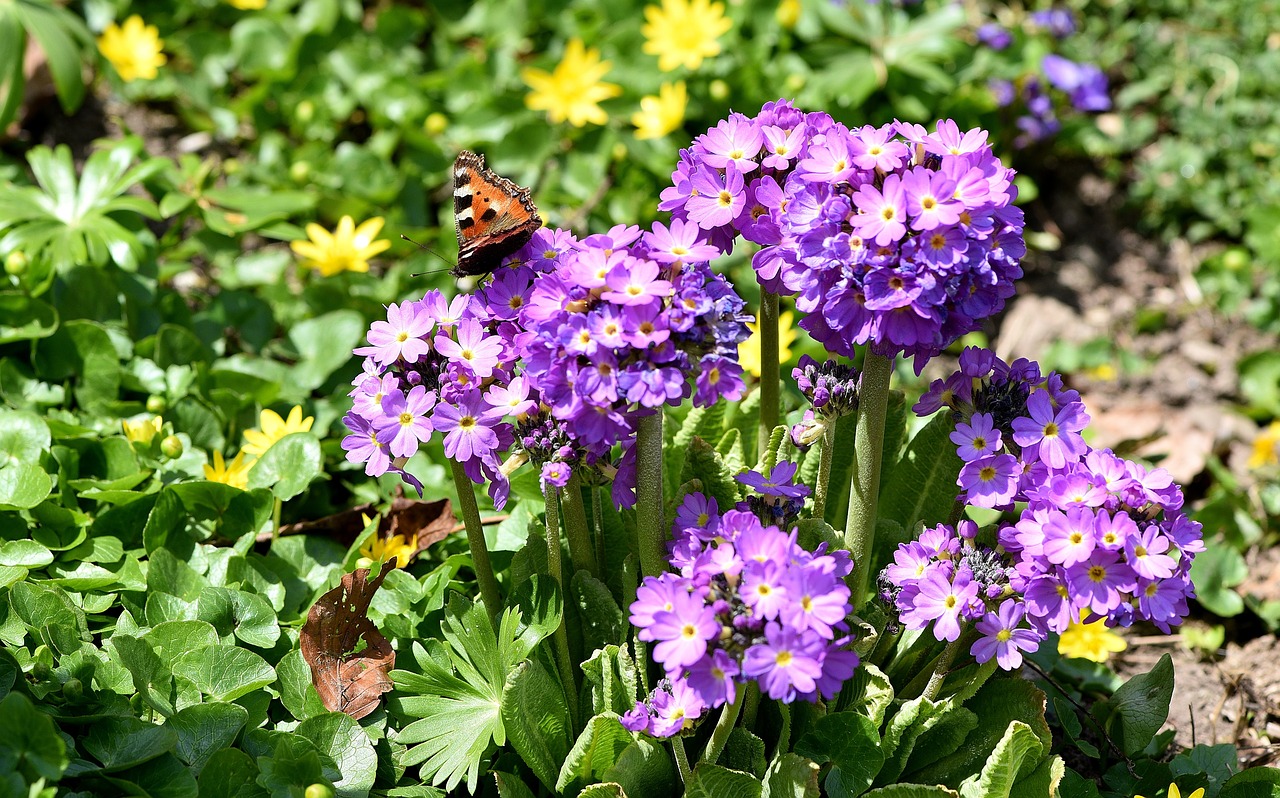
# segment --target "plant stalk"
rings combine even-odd
[[[820,460],[816,480],[811,518],[824,519],[827,500],[836,434],[836,418],[828,421],[821,440]]]
[[[575,572],[585,570],[594,576],[599,576],[599,571],[582,494],[582,482],[575,471],[563,491],[563,511],[566,535],[569,543],[570,556]]]
[[[716,726],[700,760],[702,762],[709,764],[715,764],[723,749],[736,722],[743,703],[746,690],[740,685],[736,691],[735,700],[731,703],[724,706]]]
[[[567,604],[567,593],[562,571],[560,537],[559,489],[551,485],[544,485],[546,543],[548,551],[548,570],[559,586],[561,595]],[[578,683],[569,650],[566,624],[562,613],[561,622],[553,634],[555,656],[568,703],[571,719],[577,729],[578,707]]]
[[[894,361],[868,349],[864,361],[856,420],[856,434],[851,477],[849,509],[845,531],[845,540],[854,560],[851,602],[856,609],[865,603],[875,533],[881,462],[888,394]]]
[[[761,289],[761,308],[758,326],[760,341],[760,415],[759,452],[762,457],[769,442],[770,435],[778,423],[780,386],[779,369],[779,295]]]
[[[922,693],[922,697],[931,701],[936,700],[945,678],[957,654],[966,641],[966,635],[962,634],[954,641],[948,643],[936,662],[935,666]]]
[[[641,418],[637,425],[635,446],[637,451],[636,522],[638,549],[642,574],[646,576],[657,576],[666,570],[666,536],[664,527],[663,492],[662,413],[660,409],[652,414]]]
[[[687,753],[684,746],[683,739],[679,736],[671,737],[671,744],[682,784],[687,784],[691,777],[691,770],[689,764]]]
[[[501,596],[489,556],[474,492],[474,485],[467,476],[461,463],[451,460],[452,474],[461,509],[474,571],[480,588],[481,595],[495,628],[503,606]]]

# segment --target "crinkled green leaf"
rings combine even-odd
[[[601,713],[590,719],[562,763],[555,788],[557,792],[567,795],[574,795],[588,784],[603,780],[604,774],[617,763],[622,754],[633,742],[634,736],[621,726],[618,715],[611,713]]]
[[[882,483],[879,501],[880,517],[897,522],[905,530],[912,531],[921,523],[927,525],[945,522],[951,513],[958,490],[956,482],[962,464],[955,452],[955,445],[948,439],[955,426],[946,412],[936,416],[912,438],[898,463],[894,467],[888,480]]]
[[[717,765],[710,765],[703,763],[695,767],[686,787],[685,794],[686,798],[760,798],[764,789],[761,781],[750,774],[728,769]]]
[[[111,717],[95,722],[79,742],[84,750],[98,760],[106,771],[126,769],[150,760],[175,749],[178,742],[178,733],[171,728],[150,723],[134,717]]]
[[[276,679],[274,670],[261,657],[246,649],[232,646],[217,645],[204,647],[186,652],[172,663],[173,674],[187,678],[203,693],[217,700],[230,701],[273,683]]]
[[[165,725],[175,731],[178,737],[176,751],[177,756],[190,767],[194,775],[198,776],[214,754],[231,746],[248,719],[248,712],[241,706],[229,703],[211,702],[186,707],[168,718]]]
[[[559,678],[550,675],[537,659],[531,659],[517,665],[508,678],[501,700],[501,716],[508,741],[524,762],[548,789],[555,789],[560,766],[570,749],[571,722],[562,684]]]
[[[329,712],[311,717],[299,724],[295,733],[314,743],[319,751],[330,758],[337,767],[340,777],[334,780],[334,787],[339,798],[364,798],[374,784],[377,767],[377,757],[368,734],[351,716],[341,712]]]

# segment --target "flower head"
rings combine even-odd
[[[757,323],[748,322],[747,326],[751,333],[750,337],[739,345],[739,362],[744,371],[758,378],[761,376],[761,339]],[[780,314],[778,321],[778,359],[780,364],[789,363],[792,355],[791,346],[796,340],[795,314],[789,310]]]
[[[163,419],[159,416],[154,416],[150,418],[132,421],[126,419],[121,422],[125,437],[132,442],[146,444],[162,431]]]
[[[645,8],[645,23],[641,30],[646,40],[642,51],[657,56],[660,71],[668,72],[683,66],[690,70],[698,70],[704,59],[718,55],[722,49],[718,39],[732,27],[732,23],[724,14],[724,4],[707,0],[662,0],[661,6],[650,5]]]
[[[315,418],[310,416],[303,419],[301,406],[295,406],[290,410],[287,420],[271,409],[263,409],[260,414],[260,429],[251,429],[244,432],[246,443],[242,452],[259,458],[275,443],[289,434],[310,431]]]
[[[581,39],[573,38],[567,44],[563,58],[551,73],[532,67],[525,67],[521,72],[522,80],[533,89],[525,98],[526,106],[532,110],[546,110],[552,123],[567,122],[576,128],[589,124],[603,125],[609,120],[606,112],[598,106],[600,102],[621,94],[621,86],[601,81],[611,68],[611,62],[600,60],[598,49],[586,47]]]
[[[1273,421],[1269,426],[1260,432],[1253,442],[1251,452],[1246,466],[1251,469],[1258,469],[1270,465],[1280,464],[1280,421]]]
[[[1059,637],[1058,650],[1061,655],[1066,657],[1086,659],[1096,662],[1104,662],[1113,654],[1127,649],[1125,640],[1102,623],[1100,617],[1093,617],[1086,620],[1074,620]]]
[[[384,539],[375,531],[360,549],[361,556],[375,562],[387,562],[394,558],[398,568],[405,568],[416,554],[417,550],[415,543],[409,542],[403,534],[396,534]]]
[[[206,464],[203,469],[206,480],[222,483],[243,490],[247,490],[248,484],[248,474],[253,462],[245,463],[245,451],[241,450],[230,463],[226,463],[220,451],[214,451],[212,455],[213,461],[212,465]]]
[[[356,226],[351,216],[344,214],[332,234],[317,223],[310,223],[305,227],[310,241],[291,241],[291,249],[304,259],[303,263],[305,267],[319,271],[322,276],[328,277],[345,271],[368,272],[370,259],[391,247],[390,241],[375,239],[384,224],[383,217],[374,217]]]
[[[162,51],[163,45],[156,26],[145,24],[140,16],[135,14],[127,18],[121,27],[112,22],[105,28],[98,41],[99,50],[126,83],[138,79],[155,79],[158,74],[158,68],[168,61]]]
[[[657,95],[646,95],[640,99],[640,111],[632,115],[631,120],[636,129],[636,139],[647,139],[660,138],[680,128],[684,120],[687,103],[687,89],[684,81],[662,84]]]
[[[245,10],[260,10],[266,7],[268,0],[226,0],[229,4],[238,9]]]

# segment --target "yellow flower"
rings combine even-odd
[[[222,483],[246,491],[248,474],[252,462],[247,463],[244,461],[245,453],[242,449],[229,464],[225,463],[222,453],[218,451],[213,451],[213,465],[207,464],[203,467],[205,478],[210,481]]]
[[[375,217],[356,226],[351,216],[345,214],[332,234],[316,223],[310,223],[305,227],[310,241],[291,241],[291,249],[304,259],[304,266],[318,270],[322,276],[331,276],[345,271],[366,272],[370,269],[368,260],[392,246],[388,240],[374,240],[384,224],[383,217]]]
[[[662,6],[646,6],[645,11],[646,22],[641,29],[646,41],[643,47],[645,53],[657,55],[659,69],[665,72],[673,70],[682,65],[691,70],[699,69],[704,58],[717,56],[722,50],[717,39],[732,27],[732,22],[724,16],[724,4],[701,0],[662,0]]]
[[[1280,421],[1274,421],[1254,439],[1252,451],[1247,464],[1248,468],[1255,469],[1280,463]]]
[[[552,124],[567,121],[575,128],[589,124],[604,125],[609,117],[597,103],[621,94],[621,86],[600,81],[612,66],[609,60],[600,61],[598,49],[586,49],[581,39],[575,38],[568,42],[563,58],[552,73],[531,67],[521,70],[522,80],[533,89],[525,98],[526,106],[532,110],[546,110]]]
[[[678,129],[683,122],[687,103],[687,93],[685,81],[678,81],[674,83],[664,83],[659,89],[659,95],[642,97],[640,101],[641,111],[633,114],[631,120],[637,129],[636,138],[641,139],[659,138]]]
[[[243,452],[255,456],[261,456],[275,443],[289,434],[310,431],[315,417],[309,416],[303,419],[301,406],[294,406],[290,411],[287,421],[273,410],[265,409],[260,413],[260,429],[252,429],[244,431],[244,437],[248,443],[243,447]]]
[[[761,376],[761,346],[757,323],[746,324],[751,331],[751,336],[739,345],[739,362],[744,370],[758,378]],[[790,347],[796,340],[797,334],[793,324],[795,315],[788,310],[779,316],[779,364],[789,363],[792,353]]]
[[[139,78],[153,79],[157,76],[159,67],[168,61],[162,50],[163,42],[159,37],[157,27],[145,24],[139,15],[132,15],[120,27],[113,22],[108,25],[98,40],[99,51],[112,65],[123,81],[129,82]]]
[[[801,7],[800,0],[781,0],[775,12],[775,17],[778,23],[784,28],[791,29],[795,27],[798,22],[801,11]]]
[[[122,420],[122,426],[124,434],[129,441],[147,444],[160,432],[163,422],[161,416],[153,416],[152,418],[136,421]]]
[[[1059,654],[1066,657],[1079,658],[1101,663],[1109,659],[1111,653],[1125,650],[1127,644],[1123,638],[1109,629],[1099,620],[1090,618],[1088,622],[1077,620],[1072,622],[1067,629],[1060,635],[1058,647]]]
[[[1167,793],[1167,798],[1182,798],[1180,790],[1175,783],[1170,783]],[[1204,798],[1205,792],[1205,788],[1201,787],[1189,794],[1186,798]],[[1135,798],[1144,798],[1141,796],[1135,796]]]
[[[397,567],[403,568],[407,566],[418,551],[416,545],[407,541],[405,536],[401,534],[394,535],[385,541],[375,532],[360,549],[360,554],[371,561],[386,562],[392,558],[396,559]]]
[[[265,8],[267,4],[267,0],[226,0],[229,4],[238,9],[245,10],[259,10]]]

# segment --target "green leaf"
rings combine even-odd
[[[928,786],[917,784],[894,784],[872,790],[864,794],[864,798],[958,798],[958,793],[942,785]]]
[[[1226,544],[1208,546],[1206,550],[1197,555],[1192,564],[1191,577],[1196,589],[1196,600],[1207,609],[1221,617],[1234,617],[1244,611],[1244,600],[1233,588],[1241,584],[1248,577],[1248,567],[1244,558],[1236,548]]]
[[[666,748],[657,741],[638,736],[621,754],[613,765],[603,772],[602,781],[618,784],[624,793],[636,796],[671,795],[676,793],[677,776],[674,765],[667,753]]]
[[[322,474],[322,457],[319,440],[310,432],[300,432],[287,435],[277,441],[257,460],[249,471],[248,480],[250,489],[270,488],[275,496],[282,501],[288,501],[303,492],[311,481]]]
[[[273,648],[280,636],[280,631],[275,610],[262,596],[221,587],[209,587],[201,591],[197,604],[197,617],[213,625],[219,635],[224,637],[232,635],[249,645],[265,649]]]
[[[256,760],[260,773],[257,782],[268,789],[272,796],[286,796],[296,798],[310,785],[316,783],[332,786],[331,780],[326,777],[326,772],[338,775],[332,767],[326,767],[315,744],[300,735],[282,732],[267,733],[260,730],[255,730],[246,736],[242,746],[251,753],[259,753],[265,744],[270,746],[267,750],[257,755]]]
[[[178,742],[178,734],[170,728],[149,723],[134,717],[112,717],[94,723],[80,743],[84,750],[96,758],[106,771],[123,770],[148,761],[174,749]]]
[[[248,712],[241,706],[229,703],[210,702],[186,707],[167,719],[165,726],[177,733],[176,755],[198,776],[214,754],[223,749],[229,748],[248,720]]]
[[[297,734],[312,741],[321,753],[332,759],[341,777],[333,782],[338,798],[364,798],[374,784],[377,767],[377,757],[369,736],[353,718],[343,712],[331,712],[309,718],[296,728]]]
[[[764,776],[762,798],[819,798],[820,792],[818,781],[820,769],[816,763],[795,753],[786,753],[774,759],[770,764]]]
[[[730,733],[723,750],[716,762],[730,769],[750,773],[757,776],[762,776],[766,768],[765,747],[763,740],[753,733],[742,727],[736,727]]]
[[[276,679],[274,670],[257,654],[242,648],[218,645],[204,647],[186,652],[173,663],[172,670],[174,674],[188,679],[204,694],[221,701],[231,701],[273,683]]]
[[[1018,721],[1012,721],[1001,739],[989,756],[981,772],[962,783],[960,791],[963,798],[1009,798],[1016,780],[1022,775],[1028,775],[1035,770],[1045,749],[1040,740],[1030,727]]]
[[[630,627],[624,614],[618,607],[607,585],[586,571],[580,571],[574,574],[570,587],[576,602],[582,629],[584,650],[594,652],[610,644],[616,644],[625,640]],[[3,555],[0,551],[0,562],[3,562]]]
[[[1015,781],[1010,792],[1010,798],[1038,798],[1045,795],[1066,795],[1061,788],[1066,770],[1065,763],[1061,757],[1054,755],[1041,759],[1039,766],[1030,774],[1020,778]]]
[[[264,788],[257,784],[259,769],[252,757],[239,749],[225,748],[212,754],[199,778],[199,798],[268,798],[269,794]]]
[[[545,574],[536,574],[516,587],[509,600],[517,612],[512,618],[511,645],[501,652],[505,669],[500,676],[504,681],[509,670],[526,657],[540,642],[553,634],[560,626],[563,610],[558,581]],[[503,616],[503,630],[507,628],[507,618]]]
[[[313,683],[310,668],[300,650],[294,648],[280,660],[276,667],[276,671],[279,682],[280,700],[287,710],[299,721],[327,711]]]
[[[569,796],[576,795],[588,784],[605,780],[603,775],[616,764],[623,753],[633,742],[634,736],[621,726],[618,714],[602,713],[591,718],[562,763],[554,791]]]
[[[198,798],[198,786],[195,776],[173,753],[166,753],[132,768],[103,776],[105,780],[117,788],[118,794],[148,796],[152,798]]]
[[[885,760],[877,725],[870,718],[855,712],[841,712],[818,718],[809,731],[795,743],[795,753],[809,758],[820,764],[831,762],[834,767],[827,778],[827,793],[833,796],[858,796],[871,785]]]
[[[907,532],[914,532],[921,523],[927,525],[944,522],[950,516],[958,491],[956,482],[962,465],[949,438],[954,426],[948,414],[943,413],[936,416],[912,438],[900,460],[893,469],[890,480],[882,484],[879,502],[881,518],[898,522]]]
[[[10,292],[0,292],[0,344],[45,338],[53,334],[58,327],[59,314],[53,307],[40,300],[22,293]],[[4,23],[0,19],[0,27]]]
[[[508,741],[524,762],[548,789],[555,789],[559,769],[570,749],[571,722],[563,688],[559,679],[550,675],[536,658],[519,664],[508,678],[501,701],[501,714]]]
[[[0,468],[0,509],[30,509],[41,503],[51,493],[53,482],[48,473],[38,466],[27,464],[15,464]]]
[[[716,499],[720,508],[732,508],[739,499],[738,483],[736,483],[720,455],[708,442],[696,436],[690,444],[680,479],[681,484],[694,479],[700,480],[705,494]]]
[[[173,689],[173,676],[148,642],[118,632],[111,639],[111,647],[120,663],[131,675],[134,687],[143,701],[163,717],[169,717],[175,713],[175,702],[171,696]]]
[[[6,543],[0,547],[0,565],[7,566],[17,566],[29,568],[40,568],[48,565],[53,562],[53,554],[44,546],[32,540],[14,540]]]
[[[0,415],[0,467],[25,463],[30,464],[39,459],[42,454],[50,448],[51,438],[49,427],[41,417],[33,413],[17,411],[8,411]]]
[[[1224,785],[1218,798],[1280,798],[1280,769],[1259,767],[1242,771],[1231,778]]]
[[[685,798],[760,798],[763,792],[763,786],[760,780],[749,774],[714,765],[703,764],[696,766],[686,786]]]
[[[13,121],[22,105],[25,94],[24,57],[27,39],[25,30],[17,14],[9,12],[0,12],[0,87],[3,100],[0,104],[0,129],[7,129]]]
[[[352,359],[351,350],[363,340],[366,330],[366,324],[361,314],[353,310],[336,310],[315,318],[303,320],[293,324],[288,334],[288,339],[301,357],[292,370],[288,388],[308,394],[313,390],[320,388],[333,373],[347,364]]]
[[[56,92],[63,110],[70,115],[81,105],[85,91],[80,50],[76,44],[75,37],[83,41],[91,40],[89,32],[77,17],[56,6],[37,4],[18,4],[14,10],[19,16],[26,28],[44,51]]]
[[[1167,719],[1174,686],[1174,673],[1170,656],[1166,652],[1149,672],[1134,676],[1114,693],[1109,703],[1113,713],[1107,722],[1107,729],[1126,755],[1132,756],[1146,747]]]
[[[218,645],[220,640],[217,630],[209,622],[202,620],[175,620],[158,623],[143,635],[143,639],[151,645],[164,663],[169,665],[189,651],[204,647]]]
[[[70,762],[66,747],[50,716],[36,709],[29,699],[21,693],[11,692],[0,703],[0,773],[28,772],[32,777],[58,781]]]
[[[595,714],[611,712],[621,715],[633,709],[638,695],[639,683],[636,665],[627,648],[614,645],[607,645],[593,653],[590,659],[580,665],[591,694],[592,710]]]

